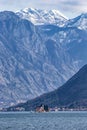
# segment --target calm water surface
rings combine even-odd
[[[0,130],[87,130],[87,112],[64,112],[48,113],[37,113],[21,112],[9,112],[3,113],[4,112],[0,113]]]

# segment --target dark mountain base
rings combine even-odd
[[[13,110],[14,110],[19,107],[19,108],[23,107],[26,111],[33,110],[34,110],[39,106],[42,104],[47,105],[51,108],[57,107],[63,109],[61,108],[72,109],[82,109],[87,108],[87,65],[86,65],[81,69],[80,70],[77,74],[76,74],[61,87],[54,91],[43,95],[32,100],[26,101],[28,102],[21,104],[16,105],[18,106],[11,107],[7,109],[8,111]]]

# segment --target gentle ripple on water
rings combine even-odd
[[[7,112],[5,113],[0,113],[0,130],[87,130],[87,112],[65,112],[49,113],[37,113],[21,112]]]

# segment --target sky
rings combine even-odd
[[[45,9],[49,10],[50,9],[57,9],[62,13],[69,18],[72,18],[77,16],[82,13],[87,12],[87,0],[0,0],[0,11],[8,10],[11,11],[17,11],[21,9],[28,8],[29,6],[29,8],[33,7],[31,8]]]

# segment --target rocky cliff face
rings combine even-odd
[[[66,23],[65,26],[61,27],[58,26],[53,24],[47,25],[40,25],[36,26],[34,25],[28,20],[23,19],[19,17],[19,16],[12,12],[4,11],[6,12],[0,12],[0,107],[3,107],[16,104],[18,103],[27,101],[29,99],[33,98],[42,94],[53,90],[60,86],[68,80],[71,76],[77,72],[80,67],[87,63],[87,50],[86,52],[87,46],[87,39],[86,37],[87,33],[86,29],[81,29],[77,27],[79,26],[69,26],[69,25],[71,21],[67,21],[67,25]],[[73,18],[74,23],[77,22]]]

